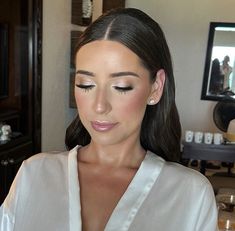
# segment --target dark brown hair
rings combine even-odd
[[[137,9],[132,8],[114,9],[113,10],[101,16],[86,29],[78,41],[76,52],[84,45],[93,41],[100,40],[107,40],[116,41],[124,45],[138,55],[145,67],[149,70],[153,82],[155,80],[156,74],[159,69],[165,69],[166,77],[163,94],[158,104],[154,105],[148,105],[145,112],[141,127],[140,140],[142,146],[145,150],[149,150],[153,152],[167,160],[174,161],[178,161],[180,156],[180,146],[181,128],[178,114],[175,102],[175,87],[172,64],[170,52],[164,35],[159,25],[153,19],[143,12]],[[67,129],[65,142],[68,149],[70,149],[77,145],[86,145],[90,143],[91,138],[89,134],[82,124],[78,116],[77,116]]]

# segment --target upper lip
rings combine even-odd
[[[105,121],[99,121],[95,120],[97,121],[92,121],[91,124],[94,130],[101,132],[109,131],[110,130],[119,123],[115,122]]]
[[[116,124],[115,122],[104,121],[96,120],[97,121],[92,121],[93,124],[101,125],[102,126]]]

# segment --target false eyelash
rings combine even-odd
[[[94,86],[95,85],[88,85],[76,84],[76,88],[77,87],[85,91],[87,91],[91,90]]]
[[[126,92],[134,89],[132,88],[134,87],[129,86],[127,87],[123,87],[115,86],[114,88],[119,91],[122,92]]]

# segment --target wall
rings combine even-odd
[[[214,40],[214,46],[222,46],[235,47],[235,31],[215,31]]]
[[[42,151],[55,150],[60,150],[64,149],[64,137],[66,128],[68,124],[72,119],[75,113],[75,109],[69,109],[69,75],[70,53],[70,37],[71,23],[70,25],[71,17],[71,2],[67,0],[44,0],[43,3],[43,72],[42,95]]]
[[[150,0],[146,1],[138,0],[126,0],[126,7],[133,7],[141,9],[152,16],[162,27],[165,33],[170,49],[171,49],[174,65],[176,84],[176,100],[180,115],[183,131],[187,129],[207,131],[216,131],[217,129],[213,121],[213,109],[216,102],[210,101],[204,101],[200,100],[202,82],[206,52],[209,27],[209,21],[234,22],[235,18],[234,10],[235,6],[235,0],[229,0],[224,1],[214,0],[205,0],[201,1],[195,0],[180,0],[176,1],[170,0]]]

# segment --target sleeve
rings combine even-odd
[[[201,204],[199,207],[199,209],[198,214],[199,214],[197,222],[196,230],[199,231],[218,231],[218,219],[217,208],[215,200],[214,192],[211,185],[208,183],[205,188],[202,194],[201,195]]]
[[[0,208],[0,231],[14,231],[15,229],[15,221],[17,204],[19,196],[21,189],[22,188],[26,186],[24,182],[24,162],[23,162],[12,184],[8,194]]]

